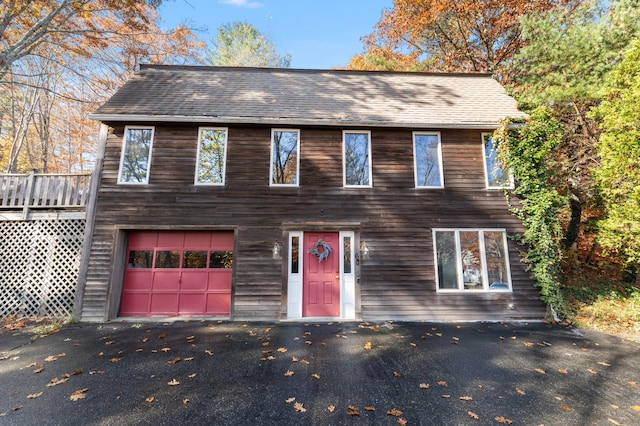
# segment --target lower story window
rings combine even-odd
[[[483,229],[433,229],[435,255],[437,268],[437,288],[439,292],[454,291],[511,291],[511,283],[506,234],[505,230]]]

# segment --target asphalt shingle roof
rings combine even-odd
[[[253,123],[299,125],[385,126],[430,128],[493,128],[505,117],[523,117],[516,104],[497,81],[487,74],[439,74],[359,71],[240,68],[156,65],[143,67],[127,83],[93,114],[92,118],[102,121],[155,121],[223,123]]]

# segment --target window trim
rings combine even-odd
[[[153,150],[153,146],[155,138],[155,126],[142,126],[126,125],[123,134],[120,159],[117,180],[117,184],[122,185],[147,185],[149,182],[151,170],[151,163]],[[127,143],[128,130],[151,130],[151,139],[149,147],[149,153],[146,168],[146,175],[144,180],[140,182],[130,182],[122,181],[122,176],[125,154]]]
[[[513,189],[515,185],[514,184],[514,179],[513,175],[510,170],[503,170],[503,173],[508,173],[509,181],[508,185],[490,185],[488,165],[487,163],[488,158],[486,155],[486,139],[492,139],[492,133],[488,132],[481,132],[483,166],[484,170],[485,184],[486,189],[491,190],[496,190]]]
[[[195,168],[194,185],[199,186],[225,186],[226,182],[226,168],[228,145],[228,127],[214,127],[202,126],[198,128],[197,143],[196,166]],[[203,130],[219,130],[224,131],[225,135],[225,142],[223,158],[222,182],[199,182],[198,179],[199,164],[201,143],[201,135]]]
[[[269,186],[276,187],[300,187],[300,146],[301,140],[300,136],[301,134],[300,129],[272,128],[271,131],[270,156],[269,169]],[[275,132],[291,132],[297,134],[296,157],[296,184],[289,184],[273,183],[274,173],[273,160],[274,162],[274,138]]]
[[[513,289],[507,232],[505,228],[432,228],[432,238],[436,292],[446,294],[471,294],[504,293],[512,293]],[[463,277],[462,260],[460,245],[460,232],[478,232],[480,254],[482,258],[482,269],[483,289],[464,289]],[[458,281],[458,288],[447,289],[440,288],[438,268],[436,232],[454,232],[456,256],[456,269]],[[507,279],[505,283],[509,285],[507,289],[490,289],[491,283],[488,282],[488,273],[484,232],[498,232],[502,233],[502,241],[504,245],[504,258],[506,270],[505,272]]]
[[[420,189],[441,189],[445,187],[444,182],[442,151],[442,147],[441,132],[435,131],[430,132],[422,131],[412,131],[412,139],[414,163],[414,178],[415,188]],[[438,141],[437,149],[438,163],[439,169],[440,185],[419,185],[418,172],[418,159],[416,149],[416,136],[436,136]]]
[[[372,160],[372,147],[371,130],[343,130],[342,143],[343,174],[343,188],[373,188]],[[347,185],[346,142],[346,134],[366,134],[368,142],[367,146],[368,150],[368,175],[369,177],[367,185]]]

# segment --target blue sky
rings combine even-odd
[[[371,33],[375,24],[379,21],[383,9],[393,7],[393,0],[166,0],[159,10],[163,26],[172,27],[181,22],[204,31],[197,32],[199,37],[208,43],[214,38],[220,25],[231,22],[244,21],[254,26],[263,34],[269,36],[280,54],[289,53],[291,57],[291,68],[326,69],[345,66],[353,55],[360,53],[363,47],[361,37]]]

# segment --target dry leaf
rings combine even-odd
[[[619,406],[614,404],[610,404],[610,407],[614,409],[619,409]]]
[[[57,378],[51,379],[50,383],[45,386],[50,387],[56,386],[63,383],[67,382],[69,379],[69,377],[64,377],[63,375],[63,377],[59,379]]]
[[[593,375],[597,375],[598,373],[598,372],[592,369],[587,369],[587,371]]]
[[[180,382],[175,379],[173,379],[173,380],[167,383],[170,386],[175,386],[180,384]]]
[[[518,388],[515,388],[516,392],[521,395],[526,395],[526,392],[525,391]]]
[[[185,405],[189,403],[191,401],[187,398],[186,398],[184,399],[183,400],[183,404]]]
[[[637,389],[638,388],[638,384],[634,381],[629,381],[631,382],[628,382],[632,387]]]
[[[364,346],[364,349],[367,350],[371,350],[372,346],[371,342],[367,342]]]
[[[524,346],[528,347],[532,347],[535,346],[533,343],[529,342],[524,342],[524,344],[523,342]]]
[[[206,349],[208,350],[205,350],[205,353],[210,356],[213,356],[214,353],[210,350]]]
[[[568,370],[564,369],[560,369],[557,371],[561,374],[568,374]]]
[[[452,396],[449,394],[444,394],[440,396],[445,399],[448,399]]]
[[[292,362],[298,362],[299,360],[297,357],[293,356],[292,358]]]
[[[273,356],[271,355],[266,358],[268,360],[273,360],[277,359]]]
[[[161,334],[157,337],[160,339],[164,339],[166,336],[166,334],[164,333]]]
[[[368,411],[375,411],[376,409],[375,407],[371,406],[365,406],[365,410]]]
[[[407,424],[407,423],[406,419],[402,418],[398,418],[397,421],[398,424],[402,426],[406,426]]]
[[[613,419],[609,418],[608,417],[608,421],[613,424],[616,425],[621,425],[620,423]]]
[[[304,408],[302,403],[298,402],[295,402],[293,406],[296,411],[301,412],[306,412],[307,410],[308,409]]]
[[[42,372],[43,370],[44,372],[44,368],[41,363],[38,368],[34,370],[33,371],[34,374],[37,374]]]
[[[475,413],[471,411],[468,411],[467,413],[469,416],[470,417],[476,420],[480,419],[479,418],[479,416]]]
[[[86,398],[86,393],[88,390],[88,388],[83,388],[85,389],[80,389],[73,392],[72,395],[70,395],[69,399],[72,401],[78,401],[78,400]]]
[[[459,342],[459,338],[455,337],[452,337],[452,339],[450,343],[453,344],[457,345]]]
[[[610,366],[612,365],[606,362],[601,361],[596,364],[598,364],[604,366]]]
[[[177,357],[172,360],[168,361],[169,366],[170,365],[174,365],[180,361],[181,361],[181,358],[179,357]]]
[[[304,344],[311,345],[312,345],[313,342],[308,340],[304,342],[306,343]]]
[[[335,410],[335,406],[333,405],[329,405],[327,408],[330,413],[333,413]]]
[[[446,387],[448,386],[448,383],[445,381],[440,381],[439,380],[438,385]]]
[[[186,357],[188,358],[185,358],[182,360],[186,362],[194,360],[194,357]]]
[[[509,419],[504,417],[505,416],[496,416],[495,419],[498,422],[502,424],[512,424],[513,422],[513,421]]]
[[[295,401],[296,398],[295,397],[291,397],[286,400],[284,401],[287,403],[293,403],[291,402]]]
[[[546,371],[540,368],[535,368],[534,370],[539,373],[542,374],[546,374]]]
[[[393,374],[395,377],[400,378],[404,376],[401,373],[394,371]]]
[[[103,370],[99,370],[95,371],[91,371],[90,370],[89,375],[101,374],[103,374],[106,372]]]
[[[44,393],[42,392],[38,392],[40,393],[31,394],[26,397],[29,399],[34,399],[39,397]]]
[[[284,376],[289,377],[294,375],[295,374],[294,371],[288,370],[284,373]]]
[[[104,343],[106,344],[104,345],[111,345],[116,342],[114,341],[108,341]]]
[[[560,408],[565,411],[573,411],[573,409],[565,405],[561,405]]]
[[[314,374],[311,374],[311,377],[316,379],[320,379],[320,375],[316,373],[312,373]]]
[[[277,351],[278,352],[284,353],[287,352],[287,348],[281,347],[282,348],[278,348]]]
[[[429,384],[425,383],[420,383],[419,386],[420,389],[427,389],[431,386]]]
[[[459,397],[459,400],[466,401],[472,401],[473,399],[472,397],[468,396],[463,396]]]
[[[195,378],[197,375],[197,373],[193,373],[187,376],[189,378]]]
[[[191,336],[187,336],[186,339],[187,340],[194,340],[195,338],[195,336],[193,335],[189,335]]]
[[[262,345],[264,347],[269,346],[270,342],[268,340],[267,342],[263,342]]]
[[[310,362],[304,359],[301,359],[300,362],[301,364],[308,365],[310,364]]]
[[[63,353],[62,353],[55,355],[51,355],[44,359],[45,362],[50,362],[55,361],[61,357],[63,357],[67,354]]]
[[[161,350],[161,351],[166,353],[167,352],[171,351],[171,348],[167,347],[163,347]]]
[[[417,346],[415,343],[411,342],[410,341],[410,346],[414,347],[418,347]]]
[[[640,413],[640,406],[631,406],[631,409],[635,411],[639,411]]]
[[[148,397],[144,400],[148,403],[154,403],[152,402],[156,399],[152,396],[150,397]]]
[[[111,358],[110,361],[112,363],[116,363],[120,361],[121,359],[122,358],[118,358],[114,357],[115,358]]]
[[[352,406],[354,405],[349,405],[347,411],[347,415],[352,416],[359,416],[360,414],[357,408],[358,407]]]
[[[395,408],[390,409],[392,410],[387,411],[387,415],[398,417],[402,415],[403,413],[403,412]]]

